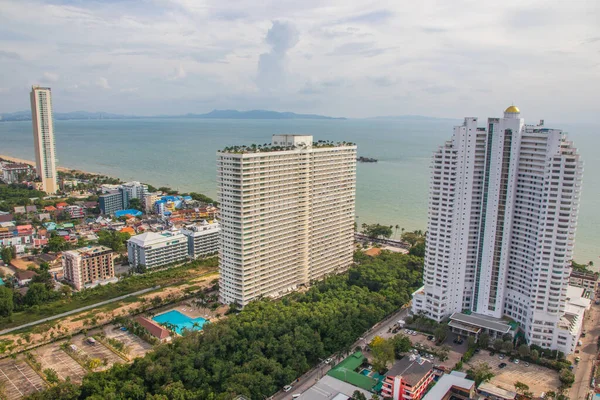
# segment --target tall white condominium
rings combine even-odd
[[[348,143],[313,142],[313,137],[305,135],[273,135],[271,145],[227,148],[217,154],[217,168],[218,198],[221,216],[220,254],[220,297],[222,302],[244,305],[263,296],[277,297],[330,274],[346,270],[352,263],[355,210],[356,145]]]
[[[47,193],[55,193],[57,190],[55,144],[51,92],[51,88],[37,86],[33,86],[30,95],[35,152],[36,166],[36,172],[42,182],[42,188]]]
[[[431,165],[431,177],[429,193],[428,228],[424,274],[424,289],[413,297],[413,313],[421,312],[438,321],[456,312],[470,311],[472,316],[490,320],[507,316],[520,324],[529,342],[547,348],[568,349],[569,321],[565,314],[565,308],[579,204],[583,169],[579,154],[562,130],[546,128],[542,120],[538,125],[526,125],[517,107],[511,106],[505,110],[504,118],[489,118],[485,127],[478,127],[477,118],[466,118],[462,126],[454,127],[454,136],[434,153]]]

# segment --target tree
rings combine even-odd
[[[489,334],[485,333],[483,333],[479,336],[478,343],[480,347],[485,349],[488,348],[490,339]]]
[[[556,392],[552,391],[547,391],[545,394],[545,399],[556,399],[557,395]]]
[[[130,209],[134,209],[140,211],[142,211],[142,207],[141,200],[138,198],[131,198],[129,201],[129,207]]]
[[[575,376],[572,371],[566,368],[564,368],[560,371],[559,375],[559,379],[562,384],[567,387],[571,387],[575,380]]]
[[[496,351],[500,351],[503,347],[504,341],[501,339],[496,339],[493,344],[493,346]]]
[[[441,324],[433,332],[436,339],[436,343],[440,344],[444,342],[446,339],[448,335],[448,326],[445,324]]]
[[[467,372],[472,378],[475,382],[475,385],[478,386],[482,383],[490,380],[494,375],[492,372],[492,368],[486,363],[480,363],[471,368]]]
[[[115,252],[119,252],[123,251],[125,247],[125,242],[131,237],[127,233],[110,230],[102,230],[98,232],[99,241],[98,239],[99,244],[109,247]]]
[[[70,246],[69,245],[64,238],[54,233],[53,233],[48,241],[46,248],[48,251],[53,252],[58,252],[66,250],[68,250]]]
[[[351,398],[353,400],[367,400],[365,395],[361,392],[357,390],[355,390]]]
[[[425,242],[421,241],[412,246],[409,250],[409,254],[412,255],[419,257],[424,257],[425,255]]]
[[[515,381],[514,385],[516,392],[522,395],[527,391],[529,391],[529,386],[526,384],[519,381]]]
[[[9,246],[3,246],[0,251],[0,255],[5,264],[7,265],[11,262],[14,257],[13,249]]]
[[[43,372],[45,375],[48,382],[52,384],[60,382],[59,381],[59,379],[57,373],[54,369],[48,368],[44,370],[43,371]]]
[[[470,335],[467,339],[467,342],[468,348],[475,348],[476,344],[476,340],[475,337],[471,336]]]
[[[399,334],[390,339],[393,344],[395,353],[399,358],[403,353],[409,352],[412,347],[412,344],[410,339],[407,335]]]
[[[502,345],[502,350],[507,353],[513,352],[512,351],[514,347],[512,341],[504,341]]]
[[[14,309],[13,294],[12,290],[4,286],[0,286],[0,316],[7,317],[11,315]]]
[[[530,355],[530,350],[528,345],[526,344],[521,344],[518,348],[518,352],[521,357],[524,358]]]
[[[388,364],[394,361],[394,346],[391,340],[386,340],[379,336],[377,336],[371,341],[370,345],[371,351],[373,355],[374,360],[373,365],[376,370],[382,372],[386,369]]]
[[[387,238],[391,237],[393,232],[391,227],[378,224],[366,225],[368,224],[363,224],[363,234],[371,238],[376,238],[383,237]]]
[[[534,349],[535,350],[531,350],[530,355],[530,356],[533,361],[537,361],[539,358],[539,354],[538,350]]]
[[[40,271],[48,272],[50,268],[50,266],[47,262],[43,261],[40,264],[40,268],[39,266]]]
[[[29,288],[24,298],[24,303],[30,306],[39,305],[48,300],[49,294],[45,284],[41,283],[30,283]]]

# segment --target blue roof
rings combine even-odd
[[[168,195],[170,196],[164,196],[160,199],[166,201],[171,201],[173,202],[181,200],[181,197],[179,196],[172,196]]]
[[[132,209],[128,209],[126,210],[120,210],[115,212],[115,216],[118,217],[129,215],[135,216],[135,217],[143,215],[142,214],[142,212],[138,210]]]
[[[193,200],[191,196],[184,196],[183,199],[187,201],[192,200]]]

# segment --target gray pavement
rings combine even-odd
[[[569,392],[569,398],[574,399],[585,399],[587,394],[592,391],[590,384],[592,376],[591,375],[594,361],[598,352],[596,342],[600,334],[600,306],[596,305],[592,302],[591,308],[586,314],[583,328],[586,332],[586,337],[581,338],[582,346],[577,347],[580,353],[571,355],[567,358],[573,362],[576,355],[581,358],[580,362],[574,365],[575,381]]]

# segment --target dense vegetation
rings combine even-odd
[[[13,211],[14,206],[23,206],[31,204],[30,198],[41,198],[46,196],[45,192],[35,190],[24,185],[14,184],[0,184],[0,211]]]
[[[365,257],[360,253],[356,258],[359,265],[347,273],[329,278],[316,284],[307,293],[294,293],[278,301],[260,300],[245,307],[243,311],[217,323],[205,326],[203,334],[193,333],[177,340],[172,344],[160,346],[155,351],[127,366],[116,365],[107,372],[88,375],[79,389],[65,382],[49,391],[33,395],[30,399],[84,399],[230,399],[240,394],[253,399],[261,399],[269,396],[331,354],[350,351],[353,343],[370,327],[409,300],[411,292],[421,284],[422,259],[413,256],[384,252],[376,258]]]

